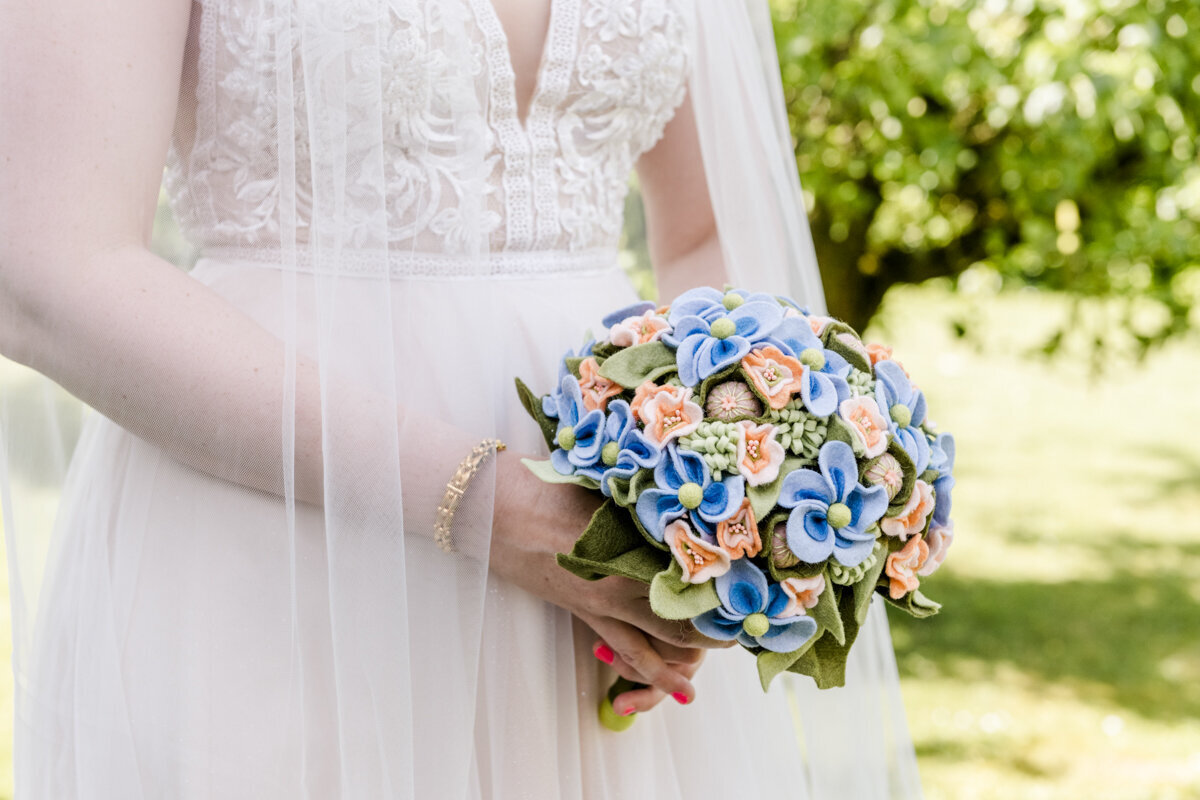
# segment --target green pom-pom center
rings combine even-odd
[[[912,416],[911,410],[903,404],[895,404],[890,409],[890,413],[892,418],[900,428],[907,428],[911,422]]]
[[[724,308],[728,311],[732,311],[739,307],[745,302],[743,297],[733,292],[729,292],[724,295],[722,302]]]
[[[824,354],[818,348],[806,348],[801,352],[799,360],[812,370],[819,371],[824,368],[826,361]]]
[[[835,529],[840,529],[850,524],[853,517],[851,509],[845,504],[838,502],[830,505],[827,514],[827,520],[830,526]]]
[[[703,499],[703,492],[702,487],[698,484],[690,482],[682,484],[678,492],[679,501],[686,509],[693,510],[699,507]]]
[[[620,446],[615,442],[609,442],[603,446],[601,454],[602,462],[607,466],[611,467],[616,465],[620,451]]]
[[[759,637],[764,635],[770,630],[770,625],[768,617],[762,613],[753,613],[744,618],[743,623],[743,629],[745,633],[752,637]]]
[[[719,339],[724,339],[736,334],[736,323],[727,317],[721,317],[712,323],[710,329],[711,335]]]
[[[576,436],[573,426],[565,426],[558,431],[556,440],[560,448],[567,450],[571,450],[574,446],[576,442]]]

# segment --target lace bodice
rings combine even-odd
[[[687,0],[554,0],[536,87],[524,122],[518,116],[514,75],[506,35],[489,0],[463,0],[470,64],[455,63],[436,44],[448,20],[430,12],[437,0],[393,0],[372,24],[378,46],[348,52],[352,69],[345,77],[346,117],[361,125],[383,125],[382,164],[371,173],[386,185],[368,187],[385,199],[386,211],[364,216],[358,238],[365,247],[385,227],[388,248],[446,256],[463,251],[469,239],[461,206],[472,175],[484,175],[483,210],[471,216],[473,226],[483,226],[490,251],[565,254],[616,250],[628,180],[636,159],[656,143],[684,96],[689,66]],[[305,97],[314,88],[295,81],[293,102],[279,104],[281,49],[299,49],[286,24],[254,15],[247,0],[202,0],[197,21],[194,116],[177,125],[168,163],[166,187],[185,235],[201,248],[269,248],[280,242],[280,171],[277,108],[294,108],[296,196],[299,204],[312,203],[312,179],[306,161],[311,140],[322,132],[309,130]],[[465,70],[485,103],[482,145],[474,148],[457,138],[455,75]],[[376,88],[374,99],[364,90],[364,108],[354,108],[359,77]],[[300,207],[294,216],[301,241],[313,209]],[[384,5],[338,0],[336,14],[351,13],[341,6]]]

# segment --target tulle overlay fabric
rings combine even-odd
[[[211,433],[232,424],[201,404],[180,405],[169,428],[138,436],[62,397],[49,381],[6,366],[0,401],[0,503],[8,549],[16,683],[15,774],[18,798],[486,798],[919,797],[884,613],[876,606],[851,657],[847,688],[822,693],[792,675],[764,695],[745,653],[714,651],[697,677],[697,702],[686,708],[666,703],[621,735],[600,728],[595,705],[614,675],[591,656],[591,636],[566,613],[487,573],[495,479],[491,461],[477,473],[454,519],[455,553],[439,551],[431,536],[436,508],[458,463],[482,438],[499,436],[520,452],[545,453],[513,390],[513,376],[548,391],[561,353],[607,313],[636,299],[616,259],[628,175],[690,93],[730,279],[749,288],[787,292],[819,310],[821,298],[773,62],[761,58],[766,2],[555,0],[536,90],[527,117],[519,118],[505,33],[488,0],[205,0],[196,4],[166,185],[187,234],[205,253],[190,275],[270,335],[269,355],[248,354],[217,325],[193,335],[222,345],[247,378],[222,392],[249,392],[259,369],[279,369],[278,386],[243,399],[253,432],[214,452]],[[154,375],[124,375],[116,358],[96,369],[97,393],[153,399]]]

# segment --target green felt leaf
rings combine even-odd
[[[619,505],[625,507],[633,507],[636,503],[638,497],[644,489],[652,487],[654,483],[653,470],[649,469],[641,469],[629,478],[609,477],[609,483],[612,499]]]
[[[826,576],[825,590],[819,595],[817,605],[808,610],[808,614],[820,624],[822,630],[833,637],[840,644],[845,642],[845,629],[839,610],[839,599],[843,591],[842,587],[835,584]]]
[[[746,495],[750,501],[756,520],[763,520],[774,511],[781,491],[782,484],[787,474],[802,467],[804,462],[799,458],[788,456],[784,461],[775,480],[770,483],[759,486],[745,486]]]
[[[675,352],[659,341],[623,348],[610,356],[599,369],[600,375],[627,388],[635,388],[647,380],[655,380],[663,375],[677,370]]]
[[[577,379],[581,378],[580,365],[585,358],[586,357],[568,357],[564,359],[565,365],[569,372]]]
[[[669,555],[646,544],[644,538],[632,524],[629,513],[607,499],[595,512],[587,528],[576,541],[570,553],[557,555],[557,563],[583,579],[594,580],[611,575],[617,575],[648,583],[667,566]]]
[[[601,363],[622,348],[610,342],[603,342],[595,345],[592,350],[592,354]]]
[[[841,322],[829,324],[823,333],[826,348],[842,356],[855,368],[871,374],[871,365],[869,357],[861,350],[849,343],[842,341],[841,336],[848,334],[861,343],[857,333],[849,326]]]
[[[840,416],[833,414],[828,418],[827,429],[827,437],[826,441],[841,441],[849,445],[853,448],[857,445],[861,446],[857,436],[849,424],[844,421]]]
[[[549,417],[544,413],[541,398],[533,393],[521,379],[515,378],[516,387],[522,406],[539,425],[548,448],[552,449],[556,446],[555,439],[557,431],[557,421]]]
[[[820,636],[819,631],[797,650],[790,653],[777,653],[766,650],[759,652],[756,657],[758,671],[763,691],[767,691],[772,680],[780,673],[786,671],[794,665],[808,650],[812,648]]]
[[[919,479],[924,481],[929,484],[934,483],[937,479],[939,474],[937,470],[933,469],[928,469],[920,475]]]
[[[894,456],[900,464],[903,476],[903,482],[897,493],[892,499],[889,505],[888,515],[896,514],[904,508],[910,498],[917,476],[914,462],[898,441],[893,439],[889,444],[887,452]]]
[[[845,685],[845,667],[849,651],[859,631],[859,626],[854,619],[852,606],[853,600],[851,592],[844,592],[838,606],[845,625],[845,642],[840,642],[827,632],[789,668],[789,671],[812,677],[820,690]]]
[[[918,589],[896,601],[885,591],[881,592],[887,602],[897,608],[902,610],[916,618],[926,618],[937,614],[941,608],[941,604],[926,597]]]
[[[651,608],[655,614],[664,619],[677,620],[691,619],[715,608],[720,605],[714,582],[710,580],[701,584],[690,584],[682,582],[682,568],[673,558],[669,568],[655,575],[651,583],[649,597]]]
[[[872,567],[865,572],[862,580],[853,586],[854,600],[854,620],[860,625],[865,622],[872,598],[877,584],[886,564],[887,553],[881,553]]]
[[[581,475],[564,475],[556,471],[549,460],[536,460],[524,458],[520,462],[537,477],[544,482],[552,484],[571,484],[594,490],[599,489],[599,482],[590,477]]]

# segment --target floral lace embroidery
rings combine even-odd
[[[279,219],[295,219],[300,242],[316,234],[307,229],[315,207],[342,193],[350,198],[351,245],[441,254],[470,253],[479,235],[495,251],[613,251],[619,238],[628,176],[638,156],[656,143],[685,93],[688,65],[683,0],[554,0],[541,68],[525,126],[517,118],[514,77],[504,32],[488,0],[468,0],[458,8],[452,0],[398,0],[384,4],[354,0],[317,4],[319,24],[344,32],[331,38],[338,50],[324,50],[320,37],[298,35],[301,27],[314,21],[297,19],[296,12],[256,14],[242,0],[203,0],[200,12],[194,135],[182,124],[173,139],[165,185],[186,234],[201,247],[270,248],[293,234],[279,229]],[[342,117],[309,125],[301,65],[332,57],[347,101]],[[343,187],[335,176],[310,173],[309,147],[343,137],[353,163],[362,165],[359,181]],[[291,93],[296,113],[291,125],[275,124],[280,93]],[[460,35],[456,49],[471,55],[466,65],[448,57],[440,43]],[[291,197],[294,180],[297,214],[280,214],[281,197]],[[482,197],[481,213],[463,213],[462,197]],[[474,122],[464,110],[487,103],[487,119]],[[463,133],[482,130],[482,141],[463,148]],[[383,97],[383,149],[379,145],[378,97]],[[486,80],[487,98],[476,97],[479,83]]]

